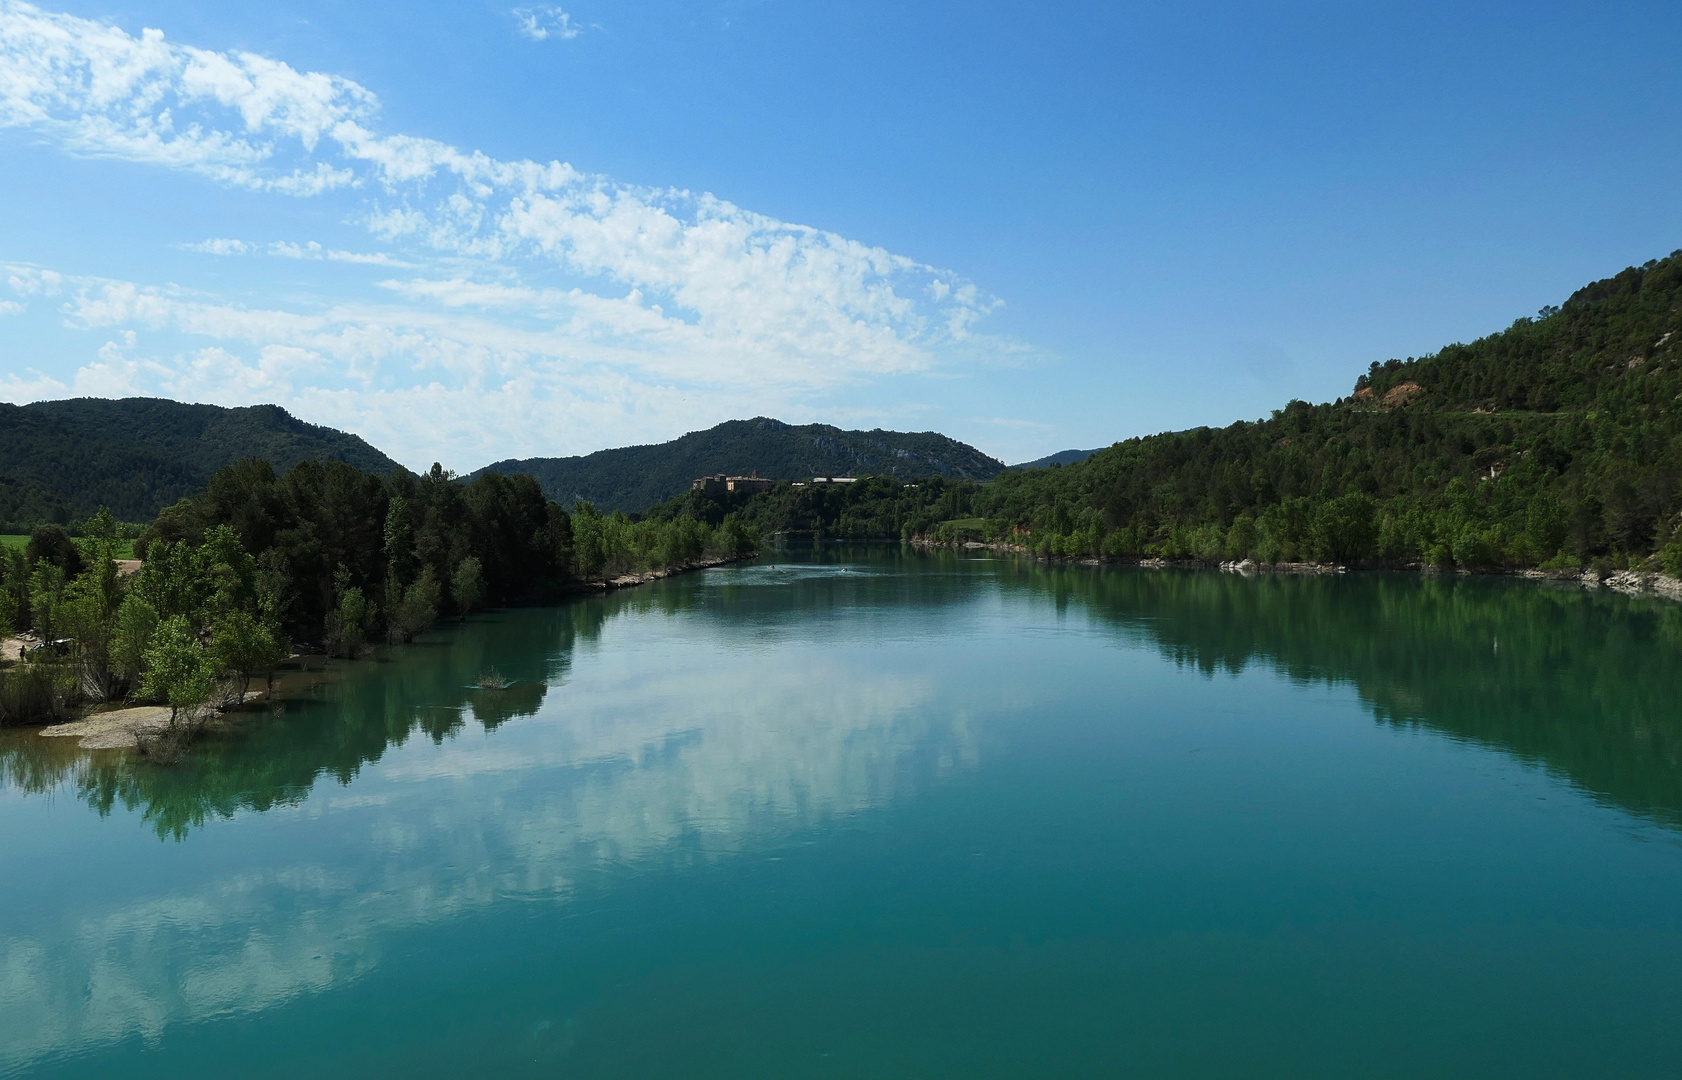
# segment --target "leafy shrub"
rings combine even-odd
[[[75,674],[68,664],[52,662],[24,662],[0,671],[0,726],[11,726],[60,722],[71,718],[76,698]]]

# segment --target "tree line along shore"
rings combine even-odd
[[[381,477],[340,462],[304,461],[279,475],[266,461],[245,460],[216,472],[202,493],[171,506],[131,541],[137,567],[118,566],[130,543],[123,527],[103,509],[70,534],[55,525],[36,529],[25,547],[0,546],[0,637],[28,629],[33,647],[0,669],[0,726],[65,721],[91,705],[141,701],[170,707],[169,737],[152,748],[160,755],[172,751],[211,706],[243,703],[252,679],[270,673],[300,647],[339,657],[359,656],[373,641],[406,642],[444,616],[464,616],[482,607],[549,602],[573,593],[750,555],[758,537],[733,514],[712,523],[683,515],[636,521],[621,513],[603,515],[584,502],[568,510],[546,499],[530,477],[486,474],[465,483],[437,466],[421,476],[399,468]]]

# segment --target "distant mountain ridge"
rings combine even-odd
[[[1023,470],[1049,467],[1053,465],[1069,465],[1084,461],[1099,450],[1087,450],[1069,449],[1051,454],[1034,460],[1008,466],[1009,470]]]
[[[966,444],[934,432],[850,431],[823,424],[795,425],[760,416],[751,420],[730,421],[665,443],[612,449],[576,457],[512,459],[492,463],[477,472],[527,473],[537,480],[548,497],[567,505],[582,497],[604,510],[642,511],[688,489],[694,478],[723,472],[786,479],[836,475],[883,474],[911,478],[935,476],[989,481],[1005,469],[1003,463]]]
[[[301,421],[276,404],[231,408],[150,398],[103,399],[79,398],[18,405],[0,404],[0,522],[18,525],[83,518],[105,505],[119,520],[149,521],[166,506],[202,490],[214,471],[243,458],[263,458],[281,471],[303,460],[339,460],[370,472],[390,472],[397,464],[358,436]]]

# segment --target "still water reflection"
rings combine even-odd
[[[370,661],[316,671],[286,709],[211,740],[170,770],[14,733],[0,743],[0,1071],[46,1075],[248,1072],[402,1075],[1044,1075],[1131,1070],[1147,1075],[1564,1075],[1647,1071],[1681,1049],[1682,606],[1497,580],[1238,578],[825,547],[544,610],[495,613]],[[515,682],[504,692],[468,688],[491,668]]]

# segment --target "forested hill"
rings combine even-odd
[[[1427,356],[1372,364],[1347,397],[1317,406],[1295,400],[1265,420],[1130,439],[1068,466],[1006,472],[990,485],[924,484],[915,489],[781,490],[743,510],[765,530],[857,536],[897,528],[901,535],[1014,539],[1046,553],[1071,556],[1286,560],[1305,559],[1475,567],[1663,564],[1674,574],[1682,565],[1682,251],[1590,285],[1498,333]]]
[[[579,457],[508,460],[491,464],[478,472],[525,473],[537,479],[547,497],[567,505],[584,498],[604,510],[640,511],[687,490],[694,478],[723,472],[788,480],[819,476],[877,474],[909,479],[933,476],[978,480],[989,480],[1003,471],[1004,464],[967,445],[934,432],[848,431],[826,425],[795,426],[764,418],[727,422],[665,443],[606,450]]]
[[[83,518],[106,506],[120,521],[147,522],[176,500],[199,493],[217,469],[245,458],[263,458],[281,471],[303,460],[339,460],[366,471],[386,473],[395,466],[389,458],[357,436],[300,421],[275,404],[230,408],[145,398],[115,399],[84,398],[41,402],[20,406],[0,404],[0,522],[12,527]]]
[[[1431,356],[1376,363],[1356,382],[1354,398],[1359,405],[1407,404],[1418,410],[1535,413],[1607,411],[1634,419],[1676,414],[1677,364],[1682,360],[1682,325],[1678,318],[1682,296],[1682,255],[1682,251],[1581,288],[1561,305],[1544,307],[1535,318],[1520,318],[1508,329],[1466,345],[1452,345]]]

